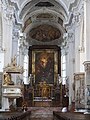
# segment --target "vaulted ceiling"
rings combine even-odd
[[[65,32],[64,24],[67,20],[69,14],[68,9],[69,9],[69,5],[75,1],[76,0],[16,0],[16,2],[16,4],[17,2],[19,7],[18,16],[20,20],[21,20],[23,24],[22,25],[22,32],[26,33],[27,42],[32,45],[35,44],[55,44],[60,45],[63,40],[63,35],[66,31]],[[11,0],[11,1],[15,1],[15,0]]]

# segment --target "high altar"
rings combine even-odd
[[[38,86],[37,87],[38,91],[37,89],[38,94],[37,92],[38,96],[45,97],[49,98],[50,96],[50,87],[46,82],[45,80],[44,82],[40,82]]]
[[[56,105],[55,101],[59,105],[60,105],[61,99],[61,86],[57,86],[57,80],[58,80],[57,76],[61,74],[61,64],[60,59],[61,61],[60,54],[60,48],[56,46],[49,46],[49,49],[48,46],[33,46],[29,48],[29,72],[30,84],[28,85],[24,85],[24,98],[26,102],[27,100],[28,106],[53,106],[54,104]]]
[[[51,95],[50,86],[45,82],[47,81],[42,81],[44,82],[40,82],[38,86],[37,84],[37,87],[35,91],[34,92],[34,99],[33,100],[34,106],[51,106],[52,99],[51,101],[50,96],[51,96],[50,93]],[[37,98],[37,96],[38,96],[38,97]]]

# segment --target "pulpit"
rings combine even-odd
[[[17,66],[16,61],[16,57],[15,57],[11,60],[11,64],[8,64],[4,69],[3,79],[2,86],[3,90],[2,94],[4,98],[4,99],[8,99],[8,102],[9,106],[8,110],[13,111],[17,110],[16,109],[15,104],[16,104],[14,100],[18,98],[23,97],[23,86],[22,82],[19,82],[17,78],[18,73],[19,74],[22,74],[23,72],[23,67]],[[12,74],[14,75],[11,75]]]

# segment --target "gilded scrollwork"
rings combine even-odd
[[[11,74],[9,73],[4,73],[4,80],[3,85],[14,85],[14,83],[11,79]]]

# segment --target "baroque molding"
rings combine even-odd
[[[82,64],[84,64],[85,70],[86,72],[90,72],[90,61],[86,61]]]
[[[68,26],[75,26],[80,25],[80,23],[83,17],[84,13],[84,2],[81,0],[78,1],[79,5],[78,3],[75,7],[74,5],[72,11],[70,11],[70,15],[69,18],[70,18],[67,24],[65,25]]]
[[[74,73],[74,80],[79,80],[84,79],[85,75],[85,73],[83,72],[79,72],[81,73]]]
[[[90,2],[90,0],[83,0],[86,2]]]

